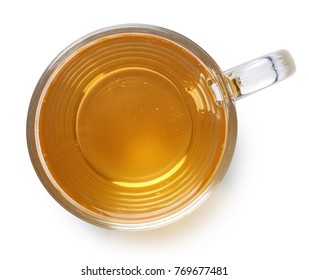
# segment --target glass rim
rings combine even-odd
[[[222,179],[231,161],[236,142],[237,126],[237,121],[234,101],[232,97],[232,93],[226,80],[223,72],[207,52],[187,37],[176,32],[159,26],[144,24],[126,24],[122,25],[116,25],[100,29],[90,33],[82,37],[71,44],[57,55],[46,68],[38,82],[31,99],[28,112],[27,121],[27,141],[30,157],[35,170],[43,185],[55,200],[67,210],[76,216],[92,224],[107,228],[121,230],[144,230],[157,228],[171,223],[189,214],[206,200],[212,192],[214,188]],[[48,172],[40,146],[38,132],[38,121],[40,114],[40,106],[41,106],[48,87],[53,78],[64,63],[78,51],[79,51],[88,44],[107,36],[125,33],[141,33],[159,36],[180,45],[194,54],[202,61],[207,63],[206,67],[213,71],[216,82],[219,86],[221,95],[225,103],[225,109],[227,118],[226,133],[227,137],[225,150],[222,154],[215,176],[203,192],[194,200],[186,206],[175,213],[168,216],[147,222],[134,223],[116,222],[107,221],[100,219],[100,215],[93,212],[83,207],[72,199],[61,190],[61,188]]]

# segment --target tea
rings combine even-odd
[[[62,195],[70,198],[78,206],[92,212],[108,222],[120,221],[129,223],[146,222],[167,216],[182,209],[207,189],[207,184],[215,174],[223,154],[226,141],[226,115],[224,102],[218,102],[210,87],[211,73],[200,59],[180,45],[158,36],[139,33],[124,33],[99,39],[86,45],[66,59],[55,73],[52,80],[45,88],[46,93],[39,108],[39,144],[45,164],[59,191]]]

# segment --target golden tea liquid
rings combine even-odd
[[[65,60],[48,85],[39,113],[39,141],[44,161],[60,192],[69,197],[82,208],[93,212],[110,222],[120,221],[129,223],[144,222],[167,216],[183,208],[203,192],[214,175],[220,162],[226,142],[226,116],[224,102],[218,102],[209,85],[210,74],[199,59],[179,45],[154,35],[138,34],[122,34],[107,37],[88,44]]]

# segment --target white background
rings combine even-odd
[[[309,279],[309,200],[308,166],[309,148],[308,82],[309,52],[308,35],[309,19],[306,1],[298,0],[276,1],[265,0],[251,1],[241,0],[219,1],[159,1],[116,0],[102,1],[46,1],[0,1],[0,20],[1,40],[0,51],[1,107],[0,112],[1,182],[0,279],[140,279],[136,277],[93,277],[81,276],[81,269],[87,266],[117,268],[134,266],[171,269],[175,266],[227,266],[229,276],[217,276],[210,279]],[[188,217],[174,224],[161,229],[145,232],[118,232],[99,228],[86,223],[73,216],[56,203],[42,186],[33,169],[27,152],[25,127],[28,105],[34,88],[41,74],[52,59],[65,47],[76,39],[94,30],[111,25],[132,22],[155,24],[172,29],[185,35],[201,45],[217,62],[223,70],[277,49],[286,48],[292,53],[297,65],[297,74],[285,81],[237,102],[239,126],[237,147],[230,169],[218,189],[204,205]],[[163,277],[142,277],[141,279],[177,279],[171,275]],[[195,276],[188,279],[208,279],[201,276]]]

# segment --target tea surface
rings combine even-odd
[[[207,81],[211,76],[201,61],[181,46],[156,36],[143,34],[123,34],[103,38],[87,45],[64,62],[48,86],[40,109],[39,128],[40,147],[50,174],[64,194],[72,199],[76,204],[101,216],[107,221],[116,222],[124,219],[128,223],[151,221],[157,218],[169,215],[184,207],[204,191],[216,171],[222,155],[226,141],[226,119],[224,103],[218,104],[208,85]]]

